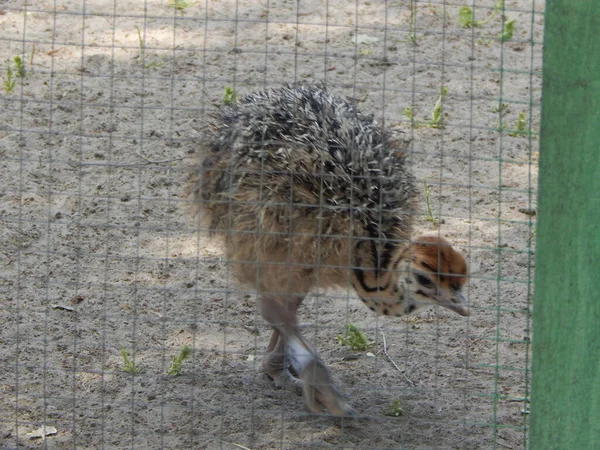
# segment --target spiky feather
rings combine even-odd
[[[220,108],[207,132],[208,144],[204,145],[188,189],[201,217],[201,222],[208,230],[225,235],[228,259],[238,264],[237,269],[241,279],[264,291],[283,290],[278,284],[303,293],[317,283],[348,283],[342,279],[348,268],[388,269],[392,260],[397,258],[408,240],[416,205],[415,179],[408,169],[405,154],[397,149],[389,134],[372,117],[363,114],[343,98],[313,86],[286,87],[248,95],[235,103]],[[302,282],[289,273],[297,270]],[[277,265],[288,266],[283,273]],[[267,276],[256,274],[262,270]]]

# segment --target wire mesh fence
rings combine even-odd
[[[1,295],[0,438],[3,448],[320,448],[526,448],[530,375],[530,322],[534,248],[542,37],[544,2],[537,0],[408,1],[226,0],[121,2],[104,0],[49,2],[4,1],[0,6],[0,57],[3,67],[0,155],[4,178],[0,186],[0,269]],[[312,291],[298,313],[303,331],[329,366],[337,384],[358,413],[355,419],[310,414],[293,388],[278,389],[260,370],[271,330],[260,314],[254,289],[237,282],[221,243],[203,234],[185,212],[189,202],[183,194],[187,174],[204,143],[203,130],[209,114],[245,95],[288,84],[324,86],[385,126],[404,151],[417,183],[420,212],[414,216],[414,232],[445,236],[466,255],[472,275],[464,291],[474,315],[466,319],[438,307],[397,319],[378,317],[363,306],[351,286]],[[360,329],[366,345],[356,350],[345,335],[349,323]]]

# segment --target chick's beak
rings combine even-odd
[[[457,291],[453,291],[451,297],[447,300],[439,304],[448,309],[457,313],[462,316],[471,316],[471,309],[468,307],[466,299],[461,291],[455,290]]]

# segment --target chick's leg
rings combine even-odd
[[[263,316],[275,330],[268,348],[272,348],[272,354],[267,359],[268,366],[265,370],[273,368],[286,370],[288,362],[297,374],[302,386],[306,403],[309,409],[314,412],[320,412],[322,404],[333,414],[340,416],[353,415],[353,410],[349,403],[344,399],[334,385],[328,370],[312,346],[301,333],[297,325],[296,313],[301,301],[291,302],[277,297],[263,296],[261,300],[261,311]],[[279,353],[284,353],[283,359],[279,359]],[[283,352],[276,353],[283,348]]]
[[[289,371],[290,364],[285,357],[285,341],[280,333],[277,329],[273,329],[263,362],[263,371],[279,386],[283,386],[286,382],[290,382],[301,391],[302,387],[302,382]],[[300,305],[304,299],[303,295],[302,297],[295,297],[287,301],[285,307],[289,314],[295,315]]]

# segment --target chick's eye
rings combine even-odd
[[[418,283],[424,287],[426,287],[428,288],[433,286],[433,282],[428,278],[425,276],[420,274],[416,274],[416,279]]]

